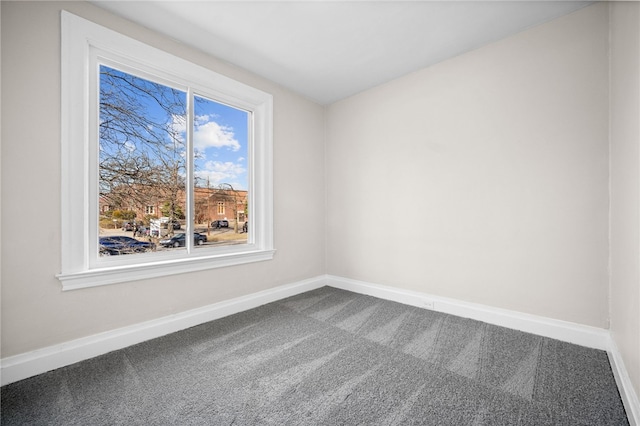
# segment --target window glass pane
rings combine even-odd
[[[248,234],[248,216],[249,212],[248,199],[248,152],[250,113],[197,95],[194,100],[194,131],[193,135],[194,153],[194,222],[193,227],[195,231],[194,240],[196,247],[203,247],[246,243]]]
[[[184,230],[186,206],[186,112],[187,98],[185,92],[115,69],[100,65],[99,120],[99,248],[101,256],[140,253],[150,251],[171,249],[175,246],[185,246],[175,235]]]

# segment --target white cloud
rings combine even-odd
[[[210,121],[196,126],[194,133],[194,147],[200,150],[204,150],[209,147],[221,148],[226,147],[234,151],[238,151],[241,147],[239,142],[235,138],[233,129],[227,126],[221,126],[217,123],[213,121]]]
[[[172,115],[171,125],[171,129],[175,132],[179,133],[183,133],[186,132],[186,117],[183,115],[174,115],[176,114]]]
[[[210,117],[210,116],[205,114],[203,115],[196,115],[195,118],[195,122],[196,126],[198,126],[204,124],[209,121]]]
[[[129,141],[125,141],[124,144],[125,149],[129,152],[131,153],[136,150],[136,145],[133,143]]]
[[[196,115],[195,118],[195,125],[198,126],[203,125],[212,120],[219,117],[219,115],[215,114],[205,114],[201,115]]]
[[[242,147],[236,139],[232,128],[228,126],[222,126],[214,121],[208,121],[216,116],[204,115],[195,117],[195,126],[193,140],[195,149],[202,152],[210,147],[219,148],[228,148],[233,151],[237,151]],[[186,133],[186,121],[184,116],[180,115],[173,115],[170,125],[171,130],[175,133],[177,141],[184,142]]]
[[[182,115],[172,115],[172,119],[170,125],[171,130],[175,136],[177,141],[184,142],[186,137],[186,117]]]
[[[208,179],[210,186],[215,186],[224,183],[230,183],[237,189],[244,189],[245,184],[237,183],[242,180],[241,178],[247,170],[241,165],[233,162],[208,161],[204,165],[204,169],[196,171],[196,177],[205,183]]]

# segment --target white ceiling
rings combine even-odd
[[[471,50],[584,7],[591,3],[583,1],[481,1],[269,1],[250,2],[240,1],[92,1],[102,8],[276,82],[321,104],[328,104],[409,73]]]

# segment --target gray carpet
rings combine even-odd
[[[2,387],[1,392],[1,424],[11,425],[415,425],[628,425],[606,353],[496,326],[326,287],[114,352]]]

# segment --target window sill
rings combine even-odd
[[[256,262],[272,260],[276,250],[257,250],[230,254],[193,257],[138,264],[91,269],[84,271],[57,274],[56,277],[62,282],[62,290],[66,291],[139,280],[199,271]]]

